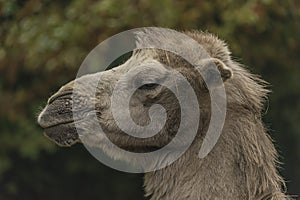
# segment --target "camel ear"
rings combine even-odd
[[[222,84],[219,77],[221,76],[221,78],[223,81],[224,82],[229,79],[232,78],[232,70],[223,63],[220,59],[214,58],[211,58],[203,60],[203,64],[204,64],[203,68],[202,68],[205,81],[207,84],[218,85]]]

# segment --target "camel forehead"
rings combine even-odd
[[[113,72],[117,72],[118,74],[122,74],[130,72],[135,72],[146,73],[150,71],[148,70],[155,70],[157,71],[165,69],[164,65],[159,61],[157,53],[153,50],[141,50],[143,51],[134,52],[132,56],[123,64],[119,66],[112,69],[111,71]]]

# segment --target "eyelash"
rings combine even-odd
[[[145,84],[140,87],[139,88],[139,89],[144,90],[154,90],[155,89],[160,85],[156,83],[147,83],[149,84]]]

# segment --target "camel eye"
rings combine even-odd
[[[144,90],[154,90],[155,89],[160,85],[156,83],[148,83],[146,84],[145,84],[140,87],[139,88],[139,89]]]

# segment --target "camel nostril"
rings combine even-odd
[[[69,91],[58,92],[49,98],[48,103],[49,104],[53,103],[55,100],[61,97],[67,96],[71,96],[73,94],[73,90],[67,90]]]

